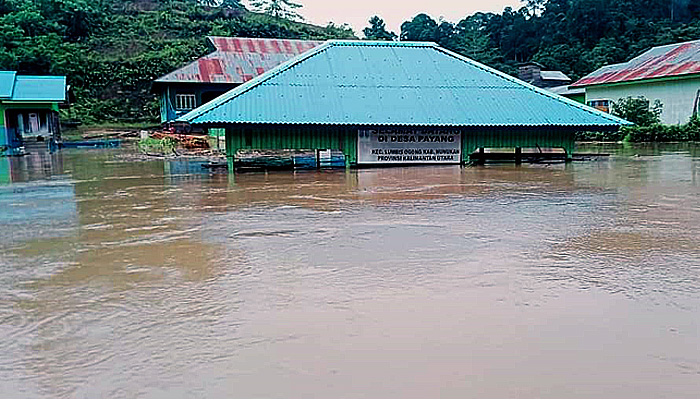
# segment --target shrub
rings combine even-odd
[[[622,98],[612,104],[612,114],[631,122],[639,126],[647,127],[660,123],[660,117],[663,110],[663,105],[659,100],[655,100],[652,106],[649,100],[642,96],[634,98],[632,97]]]
[[[624,136],[624,140],[630,142],[670,142],[693,141],[700,140],[700,121],[696,118],[692,118],[687,124],[681,125],[671,125],[655,124],[648,126],[634,126],[621,128],[620,131]]]
[[[578,132],[576,135],[575,140],[580,141],[589,141],[612,142],[617,142],[622,141],[625,137],[625,133],[619,130],[615,132]]]
[[[166,155],[165,154],[173,153],[177,145],[176,141],[171,138],[166,137],[162,139],[149,138],[141,139],[137,144],[138,149],[143,153],[154,153]]]
[[[582,132],[576,134],[576,141],[602,141],[617,142],[622,141],[638,143],[641,142],[669,142],[700,141],[700,119],[694,116],[687,124],[681,125],[665,125],[658,123],[645,126],[638,125],[623,127],[618,132]]]

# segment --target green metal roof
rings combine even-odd
[[[188,113],[178,120],[194,124],[215,125],[238,123],[284,124],[457,126],[517,126],[614,127],[630,123],[618,118],[538,88],[431,43],[419,42],[330,41],[301,55]]]
[[[11,101],[66,101],[66,78],[63,76],[26,76],[18,75],[16,79],[15,87]]]
[[[12,71],[0,71],[0,99],[7,99],[11,97],[13,91],[15,80],[16,72]]]
[[[12,71],[0,71],[0,99],[9,101],[60,102],[66,101],[66,76],[40,76],[18,75]]]

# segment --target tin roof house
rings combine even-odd
[[[263,73],[323,43],[319,41],[228,37],[208,37],[208,42],[214,51],[199,59],[154,81],[152,88],[160,97],[161,122],[171,121],[191,110],[204,104]]]
[[[519,65],[518,77],[523,81],[538,87],[546,89],[551,92],[571,99],[583,103],[585,102],[585,93],[583,89],[569,87],[573,80],[561,71],[553,71],[543,70],[544,66],[536,62],[530,62]]]
[[[607,112],[612,103],[622,98],[642,96],[652,101],[660,100],[663,104],[662,122],[668,124],[684,124],[697,112],[700,93],[700,40],[655,47],[625,63],[604,66],[574,83],[571,87],[585,89],[586,103]]]
[[[38,76],[20,75],[14,71],[0,71],[0,155],[21,154],[25,142],[29,140],[36,140],[41,141],[60,138],[59,119],[59,107],[68,103],[68,96],[65,76]]]
[[[331,40],[259,76],[180,117],[179,121],[206,128],[225,128],[227,157],[232,164],[238,150],[313,149],[342,151],[348,166],[384,164],[457,164],[468,162],[476,149],[493,148],[562,148],[570,155],[573,150],[575,133],[582,130],[601,131],[616,130],[628,122],[539,88],[431,43],[419,42],[335,41]]]
[[[567,75],[560,71],[551,71],[543,70],[544,66],[536,62],[530,62],[519,65],[518,77],[523,81],[541,88],[550,88],[565,85],[573,81]]]

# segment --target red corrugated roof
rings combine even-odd
[[[243,83],[323,43],[322,41],[226,37],[207,37],[216,50],[212,53],[160,78],[155,82],[166,83],[184,82],[189,83]]]
[[[700,40],[689,42],[656,47],[625,63],[606,66],[590,74],[573,84],[572,87],[577,87],[635,81],[658,78],[688,75],[700,73]]]

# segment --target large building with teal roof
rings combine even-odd
[[[239,150],[292,149],[329,149],[342,151],[349,166],[386,164],[465,163],[478,148],[562,148],[571,156],[574,146],[574,134],[579,131],[609,131],[619,129],[626,121],[531,85],[431,43],[414,42],[329,41],[257,77],[180,117],[179,121],[206,128],[226,128],[227,157],[233,162]]]
[[[0,155],[20,154],[22,148],[27,140],[45,140],[56,139],[60,135],[59,120],[59,107],[67,103],[67,91],[66,78],[62,76],[40,76],[20,75],[13,71],[0,71]]]

